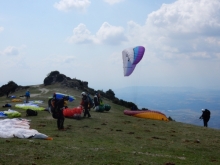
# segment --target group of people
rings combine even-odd
[[[57,119],[57,126],[58,130],[62,130],[61,131],[65,130],[64,126],[64,122],[65,118],[63,114],[63,111],[66,107],[67,109],[67,104],[66,104],[69,99],[69,96],[64,96],[63,98],[59,99],[56,98],[56,94],[54,92],[53,98],[48,101],[48,102],[53,118]],[[82,95],[82,99],[80,104],[83,108],[84,109],[84,113],[83,117],[87,117],[89,118],[91,117],[90,110],[92,108],[100,105],[100,94],[97,92],[95,93],[94,98],[94,104],[91,103],[90,99],[91,99],[89,95],[85,92],[82,92],[81,95]]]
[[[53,118],[57,119],[57,126],[58,130],[65,130],[64,127],[64,122],[65,118],[63,114],[63,111],[66,107],[67,109],[67,101],[69,100],[69,96],[65,96],[61,99],[57,99],[56,96],[56,94],[54,94],[52,99],[50,99],[48,103],[51,108],[51,111]],[[91,117],[90,110],[92,108],[94,108],[100,105],[101,101],[99,92],[96,92],[93,99],[93,104],[91,104],[90,97],[86,92],[82,92],[81,95],[82,95],[82,99],[80,105],[83,107],[84,111],[83,117],[87,117],[87,115],[89,119]],[[204,125],[204,127],[208,127],[208,122],[210,119],[211,112],[207,109],[202,109],[202,114],[199,119],[203,119]],[[26,99],[26,103],[27,102],[30,97],[30,93],[28,90],[25,95]],[[132,110],[136,110],[138,108],[134,107],[134,109],[132,106]]]

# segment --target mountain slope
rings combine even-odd
[[[22,118],[26,118],[31,120],[31,128],[36,129],[41,132],[53,137],[53,141],[26,139],[0,139],[1,148],[0,155],[1,155],[0,164],[77,164],[81,165],[88,164],[109,164],[134,165],[147,164],[151,165],[174,164],[182,165],[195,164],[219,164],[220,160],[219,156],[220,138],[220,132],[219,130],[186,124],[178,122],[167,122],[131,117],[123,114],[124,107],[114,104],[109,100],[103,99],[104,103],[111,105],[112,109],[108,112],[102,113],[91,111],[92,118],[87,118],[79,120],[71,119],[65,119],[64,125],[70,128],[66,131],[58,131],[56,127],[56,122],[47,111],[40,111],[36,117],[25,117],[25,111],[23,110],[14,108],[15,102],[11,109],[17,110],[22,113]],[[55,84],[50,86],[36,85],[30,87],[31,96],[31,100],[43,100],[44,102],[42,106],[47,107],[47,99],[55,92],[60,92],[72,95],[77,99],[73,103],[69,103],[69,107],[73,107],[79,105],[82,91],[71,88],[64,87],[59,84]],[[12,94],[18,96],[24,94],[25,90],[20,90]],[[0,100],[1,104],[11,100],[1,97]]]

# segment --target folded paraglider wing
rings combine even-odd
[[[8,119],[0,120],[0,138],[11,138],[15,137],[17,138],[28,139],[32,138],[36,139],[53,140],[53,138],[41,133],[34,129],[30,129],[30,121],[25,119],[21,119],[16,118],[12,119]]]

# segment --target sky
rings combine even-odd
[[[220,89],[220,0],[157,0],[156,2],[149,0],[48,0],[39,0],[35,1],[23,0],[16,1],[12,0],[0,0],[0,85],[6,84],[10,81],[13,81],[19,85],[33,85],[42,84],[45,77],[52,71],[57,71],[71,78],[76,78],[89,83],[88,86],[94,89],[112,90],[130,86],[155,86],[178,87],[190,87],[212,89]],[[135,47],[138,46],[145,46],[145,55],[129,77],[124,77],[123,71],[122,50]]]

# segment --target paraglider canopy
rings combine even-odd
[[[128,76],[131,75],[131,74],[134,70],[136,66],[141,60],[144,54],[145,50],[146,49],[142,46],[136,46],[138,47],[130,48],[126,49],[122,51],[123,66],[124,70],[124,76]]]

